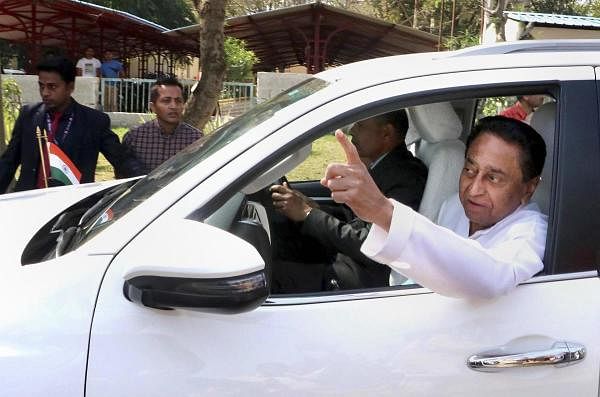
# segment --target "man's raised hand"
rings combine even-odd
[[[320,183],[332,191],[332,198],[335,202],[347,204],[357,216],[368,222],[375,223],[389,231],[393,206],[381,192],[370,175],[368,169],[362,161],[356,148],[341,130],[337,130],[335,136],[344,151],[346,158],[346,164],[335,163],[328,166],[324,177]]]

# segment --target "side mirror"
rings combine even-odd
[[[127,266],[124,276],[123,294],[130,301],[147,307],[166,310],[181,308],[206,312],[231,314],[253,310],[264,302],[269,293],[264,260],[252,244],[225,231],[200,222],[186,219],[180,219],[153,223],[130,243],[120,254],[119,260],[137,265]]]
[[[268,294],[267,283],[264,271],[259,271],[246,275],[226,278],[208,279],[176,277],[140,276],[125,281],[123,291],[126,298],[131,301],[148,307],[160,309],[169,309],[180,308],[195,309],[206,312],[227,313],[231,314],[253,310],[264,302]]]

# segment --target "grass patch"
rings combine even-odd
[[[343,151],[333,135],[326,135],[313,142],[311,153],[307,159],[295,169],[286,176],[290,181],[320,180],[323,177],[326,166],[332,162],[345,162],[345,157]],[[96,181],[102,181],[114,179],[114,169],[101,153],[100,154],[96,170]],[[121,140],[128,130],[127,128],[116,128],[112,130],[115,131]]]
[[[114,169],[112,166],[100,152],[99,156],[96,169],[95,178],[96,181],[103,181],[110,180],[114,179]],[[123,137],[128,130],[127,128],[114,128],[113,130],[119,137],[121,141]]]
[[[286,176],[288,180],[293,181],[319,180],[323,177],[325,169],[329,163],[336,162],[345,162],[345,156],[343,151],[334,136],[328,134],[314,141],[312,147],[310,156],[306,160],[287,175]]]

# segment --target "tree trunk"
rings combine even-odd
[[[201,78],[195,90],[186,103],[183,120],[201,130],[210,119],[216,107],[221,91],[226,69],[224,49],[225,0],[194,0],[194,5],[200,16],[200,32],[199,39],[201,72]]]
[[[497,32],[496,37],[496,41],[501,42],[507,41],[506,40],[505,28],[507,19],[504,15],[504,11],[506,10],[507,6],[508,0],[497,0],[499,9],[495,15],[496,19],[496,24],[497,24],[496,28]]]
[[[506,10],[509,0],[483,0],[484,10],[484,30],[490,28],[492,25],[495,30],[495,41],[506,41],[505,31],[506,18],[503,13]]]

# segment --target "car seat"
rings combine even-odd
[[[465,144],[459,140],[463,127],[459,118],[449,102],[442,102],[416,106],[408,108],[409,124],[409,130],[407,136],[407,144],[411,144],[413,140],[418,139],[415,155],[425,163],[428,168],[428,177],[419,209],[420,213],[435,222],[442,203],[450,196],[458,191],[458,184],[460,173],[464,165]]]
[[[551,193],[553,160],[555,128],[556,122],[556,102],[548,102],[539,107],[533,114],[531,120],[531,125],[543,138],[546,144],[547,155],[542,172],[540,181],[532,198],[532,200],[538,204],[542,213],[549,214]]]

